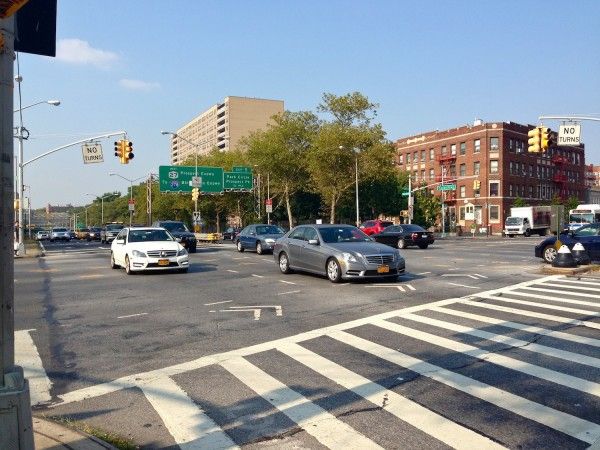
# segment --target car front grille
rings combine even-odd
[[[176,250],[150,250],[152,251],[147,251],[147,253],[148,257],[157,258],[164,258],[176,256],[177,252]]]
[[[368,256],[364,256],[369,264],[375,264],[380,265],[385,264],[389,264],[393,262],[393,255],[372,255]]]

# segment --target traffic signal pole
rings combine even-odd
[[[13,138],[13,127],[14,15],[0,20],[0,31],[3,43],[0,53],[0,107],[2,111],[2,120],[0,134],[0,263],[0,275],[0,449],[11,449],[29,450],[34,448],[29,388],[28,382],[24,377],[22,368],[15,365],[14,354],[14,217],[13,203],[14,197],[14,180],[13,159],[14,155]]]

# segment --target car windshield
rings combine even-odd
[[[319,231],[324,242],[327,243],[352,242],[368,242],[373,240],[364,233],[355,227],[346,226],[344,227],[332,227],[320,228]]]
[[[412,224],[407,224],[409,225],[404,225],[402,226],[404,231],[411,232],[422,232],[426,231],[421,226]]]
[[[173,241],[173,239],[167,231],[158,229],[148,230],[140,229],[142,230],[130,230],[128,240],[130,242],[140,242],[163,241]]]
[[[106,229],[112,231],[119,230],[125,227],[121,224],[110,224],[106,226]]]
[[[67,229],[65,228],[55,228],[51,231],[56,232],[67,232]]]
[[[571,214],[570,217],[570,222],[573,223],[592,223],[594,218],[594,214]]]
[[[256,228],[256,232],[258,235],[273,234],[283,234],[285,230],[283,230],[277,226],[272,226],[266,225],[268,226],[257,226]]]
[[[506,220],[506,225],[520,225],[522,222],[522,218],[518,217],[508,217]]]
[[[162,223],[161,226],[171,232],[182,232],[189,231],[183,222],[169,222],[167,223]]]

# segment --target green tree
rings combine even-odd
[[[524,199],[520,197],[516,197],[514,201],[512,206],[515,207],[523,207],[528,206],[528,204]]]
[[[306,155],[316,135],[319,125],[317,117],[312,112],[291,112],[287,111],[272,117],[273,123],[266,131],[259,131],[250,135],[243,143],[247,150],[247,157],[259,173],[268,175],[270,193],[271,197],[282,201],[285,205],[288,220],[290,227],[294,224],[291,200],[295,194],[308,186],[309,175],[306,163]],[[273,206],[277,208],[277,203]]]
[[[439,198],[434,195],[427,189],[423,189],[416,192],[414,202],[414,218],[413,222],[418,224],[426,228],[433,226],[436,222],[441,210],[441,203]]]

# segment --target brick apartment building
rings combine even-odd
[[[551,148],[545,153],[528,153],[527,133],[534,125],[523,125],[511,122],[484,122],[477,119],[473,124],[442,131],[434,131],[398,139],[396,143],[396,162],[400,169],[411,172],[413,185],[432,185],[442,181],[455,184],[456,190],[438,191],[435,185],[430,188],[432,192],[443,199],[446,209],[446,231],[451,231],[460,226],[462,230],[469,229],[473,223],[490,233],[499,234],[516,198],[520,197],[530,205],[549,205],[553,197],[557,195],[564,199],[573,196],[583,202],[586,197],[586,172],[584,146]]]
[[[228,96],[223,101],[206,110],[176,131],[177,136],[172,138],[170,152],[172,164],[178,165],[197,152],[199,156],[205,154],[216,147],[225,152],[236,146],[240,139],[254,131],[266,129],[271,120],[272,116],[284,112],[284,102],[280,100],[275,100]],[[189,141],[198,145],[191,145]]]

